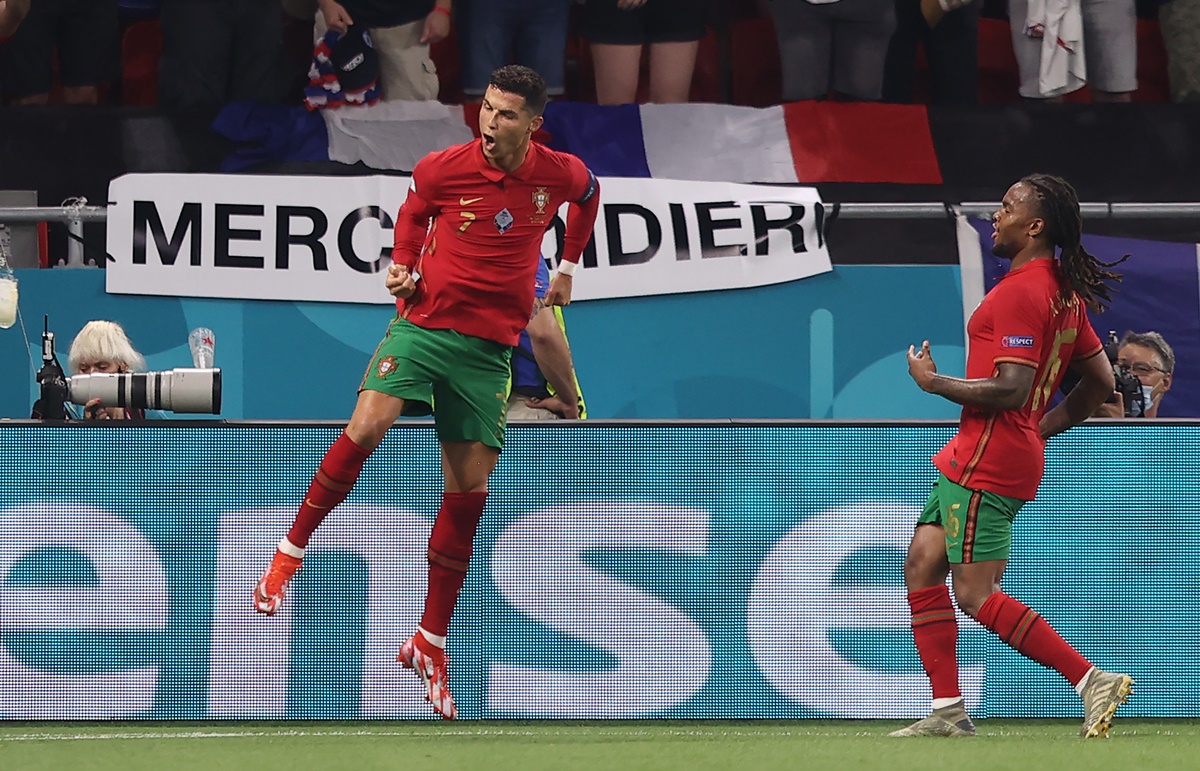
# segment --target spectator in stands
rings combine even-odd
[[[917,46],[923,47],[927,59],[931,90],[931,103],[970,106],[978,102],[978,29],[983,0],[971,0],[954,8],[952,0],[894,0],[897,26],[888,47],[883,86],[883,101],[908,104],[914,101]]]
[[[534,69],[545,78],[548,96],[560,97],[565,91],[565,59],[570,9],[574,0],[459,0],[455,6],[459,35],[459,48],[463,74],[463,94],[477,102],[483,96],[493,71],[507,64],[520,64]]]
[[[12,36],[29,11],[30,0],[0,0],[0,43]]]
[[[1144,333],[1127,332],[1120,342],[1117,357],[1117,366],[1128,370],[1140,381],[1142,390],[1142,404],[1128,409],[1123,396],[1118,389],[1112,400],[1102,405],[1096,414],[1100,417],[1137,417],[1156,418],[1164,396],[1172,386],[1175,357],[1171,347],[1160,333],[1151,331]]]
[[[159,105],[166,109],[203,115],[213,114],[228,102],[246,100],[268,103],[282,102],[288,83],[282,71],[283,21],[279,0],[163,0],[160,15],[163,49],[159,70]]]
[[[13,104],[47,104],[54,86],[54,59],[56,55],[63,102],[70,104],[97,104],[100,98],[101,88],[116,80],[119,64],[119,26],[116,0],[7,0],[3,16],[16,16],[27,10],[19,27],[14,27],[11,38],[0,50],[0,70],[3,74],[5,94]],[[0,38],[6,34],[0,29]]]
[[[896,15],[893,0],[771,0],[770,9],[779,43],[782,71],[784,101],[821,99],[832,93],[839,98],[858,101],[876,101],[882,98],[885,63],[889,42],[896,27]]]
[[[1024,98],[1060,101],[1062,96],[1089,85],[1094,102],[1130,102],[1137,87],[1136,0],[1065,0],[1067,8],[1065,15],[1048,13],[1055,6],[1040,0],[1009,0],[1009,14],[1012,40],[1020,75],[1019,93]]]
[[[688,101],[699,43],[708,33],[703,4],[688,0],[583,0],[580,27],[581,35],[588,40],[594,67],[597,103],[610,105],[636,103],[643,47],[649,46],[649,101],[655,103],[679,103]]]
[[[114,373],[134,372],[144,369],[145,363],[144,357],[134,349],[123,328],[113,321],[95,320],[87,323],[73,340],[68,357],[68,368],[71,374]],[[93,399],[85,405],[84,418],[98,420],[139,420],[145,417],[143,410],[101,405],[100,399]]]
[[[565,323],[560,306],[545,306],[544,299],[549,283],[549,272],[542,260],[535,283],[535,304],[532,317],[513,352],[510,362],[512,373],[512,392],[508,401],[508,416],[509,420],[572,419],[586,419],[586,410],[566,335]]]
[[[1200,0],[1165,0],[1159,10],[1160,26],[1168,59],[1168,77],[1172,101],[1179,103],[1185,102],[1200,103]]]
[[[437,100],[439,89],[437,70],[430,56],[430,45],[446,38],[451,29],[451,0],[322,0],[318,0],[319,12],[315,30],[319,39],[328,28],[344,33],[352,26],[364,26],[369,30],[373,45],[379,57],[382,97],[386,100]]]

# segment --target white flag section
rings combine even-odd
[[[133,174],[110,183],[107,250],[117,260],[107,268],[106,285],[109,293],[328,302],[391,303],[380,273],[390,261],[395,215],[408,192],[408,176],[331,177]],[[617,178],[601,178],[601,210],[574,284],[573,300],[581,300],[719,290],[782,283],[832,270],[823,234],[824,207],[815,188]],[[564,204],[543,239],[543,254],[557,265],[569,207]]]

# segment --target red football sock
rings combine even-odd
[[[420,624],[421,629],[444,637],[448,631],[448,625],[467,573],[475,533],[486,502],[487,492],[448,492],[443,494],[443,499],[429,541],[428,557],[429,561],[428,586],[424,612]]]
[[[343,432],[328,450],[315,474],[303,503],[287,536],[287,540],[296,547],[305,548],[314,532],[328,513],[345,499],[355,483],[370,452],[358,445]]]
[[[908,600],[912,615],[913,636],[925,671],[931,681],[933,699],[954,698],[960,697],[956,651],[958,632],[954,609],[947,586],[943,584],[908,592]]]
[[[1019,601],[1002,592],[996,592],[989,597],[980,608],[977,620],[987,628],[998,635],[1005,643],[1027,657],[1060,673],[1073,685],[1077,684],[1092,667],[1091,663],[1073,648],[1037,613]]]

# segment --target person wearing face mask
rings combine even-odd
[[[1140,380],[1143,397],[1141,405],[1133,404],[1131,414],[1127,415],[1124,397],[1120,391],[1115,392],[1112,400],[1102,405],[1096,414],[1097,417],[1135,417],[1156,418],[1164,396],[1172,386],[1175,357],[1171,347],[1160,333],[1152,331],[1143,333],[1127,332],[1119,343],[1116,365],[1128,371]]]

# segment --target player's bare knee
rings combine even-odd
[[[964,585],[960,582],[956,582],[954,588],[954,594],[957,605],[967,616],[976,619],[981,608],[992,592],[990,588],[977,587]]]
[[[373,451],[380,443],[394,421],[385,416],[370,410],[356,410],[345,430],[346,435],[356,444],[366,450]]]

